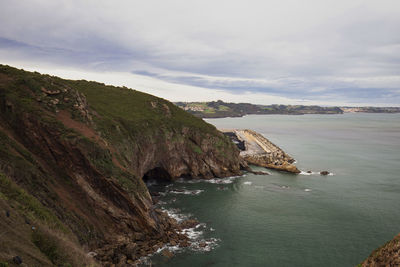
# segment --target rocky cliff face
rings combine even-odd
[[[357,266],[364,267],[377,267],[396,266],[400,266],[400,233],[392,240],[388,242],[383,246],[379,248],[372,252],[370,256],[362,263]]]
[[[165,100],[126,88],[119,88],[93,82],[65,80],[55,77],[22,71],[6,66],[0,66],[0,205],[3,209],[0,218],[0,223],[8,230],[0,234],[6,242],[0,243],[0,262],[10,262],[17,255],[30,265],[80,265],[83,261],[89,264],[116,265],[134,264],[140,257],[153,252],[166,243],[173,241],[179,244],[187,244],[187,238],[179,233],[181,226],[162,212],[154,208],[151,197],[143,181],[151,178],[172,180],[178,177],[202,178],[221,177],[240,174],[239,152],[229,139],[205,122],[188,114]]]
[[[295,160],[287,154],[281,149],[266,138],[260,134],[254,131],[246,129],[244,130],[234,130],[222,130],[225,134],[229,136],[238,147],[241,150],[240,155],[246,163],[267,168],[290,172],[295,173],[301,173],[294,164],[293,164]]]

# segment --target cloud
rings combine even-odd
[[[400,18],[398,14],[400,2],[393,0],[374,1],[314,0],[300,1],[292,0],[270,1],[210,1],[172,1],[134,1],[51,1],[47,0],[19,1],[3,0],[0,9],[0,61],[5,62],[31,62],[43,67],[50,66],[79,69],[88,72],[115,72],[128,73],[140,80],[152,80],[156,87],[156,81],[178,85],[222,91],[232,95],[260,94],[297,101],[344,102],[400,105],[399,83],[400,55]],[[189,99],[197,95],[197,100],[202,97],[196,90],[180,92]]]

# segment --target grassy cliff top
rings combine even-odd
[[[60,91],[62,95],[64,89],[72,88],[82,93],[86,98],[90,108],[94,110],[102,119],[111,120],[115,122],[119,122],[123,121],[125,125],[132,129],[149,129],[162,127],[166,129],[180,127],[190,127],[207,132],[216,132],[215,127],[190,114],[177,107],[169,101],[135,90],[124,87],[117,87],[91,81],[81,80],[68,80],[53,76],[47,75],[43,75],[37,72],[30,72],[18,69],[5,65],[0,65],[0,86],[12,93],[17,93],[20,100],[26,102],[28,109],[35,105],[29,106],[34,99],[28,94],[21,95],[21,92],[15,92],[25,86],[28,87],[35,92],[42,93],[43,89],[52,92]],[[59,109],[65,109],[69,107],[60,101]],[[56,99],[57,95],[51,95],[46,97]]]

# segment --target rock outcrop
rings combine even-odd
[[[129,266],[137,263],[140,258],[153,252],[165,244],[172,242],[186,247],[189,239],[180,233],[182,226],[155,207],[143,179],[163,179],[172,180],[183,176],[206,179],[240,174],[240,164],[239,151],[231,141],[213,126],[185,112],[168,101],[130,89],[110,86],[94,82],[64,80],[57,77],[28,72],[0,65],[0,207],[8,211],[9,216],[0,216],[0,233],[2,240],[0,244],[0,262],[10,262],[17,254],[28,266],[81,265]]]
[[[388,242],[383,246],[379,248],[372,252],[370,256],[363,262],[356,267],[373,267],[400,266],[400,233],[392,240]]]
[[[301,173],[294,164],[293,164],[295,160],[287,154],[281,149],[266,138],[260,134],[254,131],[246,129],[243,130],[237,129],[233,130],[220,130],[225,134],[230,137],[240,150],[240,155],[243,160],[249,164],[263,167],[273,169],[295,173]]]

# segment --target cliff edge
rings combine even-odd
[[[187,113],[166,100],[123,87],[108,86],[95,82],[67,80],[52,76],[20,70],[0,64],[0,237],[0,263],[15,263],[21,260],[29,266],[67,266],[102,265],[133,266],[143,257],[172,242],[184,246],[188,245],[188,238],[180,233],[182,226],[154,206],[144,180],[149,179],[160,179],[173,180],[179,177],[203,178],[222,177],[240,174],[240,164],[239,151],[231,141],[213,126]]]

